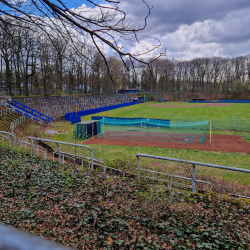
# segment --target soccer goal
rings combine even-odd
[[[109,118],[105,117],[97,122],[97,137],[103,139],[126,140],[151,141],[176,142],[188,143],[199,142],[203,143],[206,137],[206,133],[208,128],[209,121],[180,122],[176,121],[172,122],[169,120],[147,119],[142,118],[134,119],[136,118],[131,119],[127,118],[121,119]]]

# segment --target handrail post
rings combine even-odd
[[[195,193],[196,193],[195,183],[196,181],[195,177],[196,173],[196,169],[195,164],[192,164],[193,169],[192,170],[192,192]]]
[[[61,146],[62,145],[58,144],[58,160],[60,164],[61,162]]]
[[[44,148],[44,160],[46,160],[46,150]]]
[[[140,181],[140,159],[138,155],[137,157],[138,161],[137,162],[137,180]]]
[[[31,155],[33,155],[33,140],[31,138]]]
[[[16,140],[15,142],[16,139],[14,135],[13,137],[13,147],[17,146],[16,145]]]
[[[94,170],[93,167],[93,150],[91,150],[91,170],[93,171]]]
[[[104,164],[104,173],[106,173],[106,164]],[[100,161],[101,163],[101,159],[99,159]]]

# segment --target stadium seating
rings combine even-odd
[[[101,94],[97,95],[80,95],[64,96],[42,97],[38,97],[16,98],[15,100],[21,103],[46,115],[55,119],[62,117],[67,113],[75,112],[77,104],[77,111],[82,111],[97,108],[110,106],[119,104],[123,103],[127,103],[131,101],[131,98],[126,94]]]
[[[23,116],[15,112],[8,112],[7,114],[3,114],[2,116],[0,112],[0,130],[2,131],[11,132],[10,126],[12,122],[13,122]],[[40,124],[26,117],[25,118],[24,122],[21,123],[15,127],[13,132],[19,136],[20,135],[25,135],[25,133],[32,128],[40,126],[38,125]],[[0,106],[1,108],[1,110],[6,110],[6,108],[2,106]]]

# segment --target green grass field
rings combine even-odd
[[[188,117],[209,117],[210,119],[217,118],[236,118],[236,114],[238,118],[246,118],[250,119],[250,104],[233,104],[229,106],[208,107],[204,107],[203,108],[204,104],[197,104],[181,103],[171,102],[166,104],[162,104],[161,103],[162,107],[151,107],[148,105],[155,104],[159,104],[156,102],[145,102],[147,103],[139,104],[135,105],[117,109],[99,113],[93,115],[101,116],[101,115],[105,116],[126,117],[133,117],[131,118],[140,117],[150,118],[165,119],[170,119],[173,115],[177,116]],[[179,105],[177,104],[183,105],[187,105],[187,107],[166,107],[169,105]],[[82,121],[90,119],[91,116],[82,117]],[[198,107],[188,107],[188,105],[194,105]]]
[[[135,171],[136,165],[136,153],[142,153],[149,154],[182,159],[229,166],[234,167],[250,169],[250,155],[242,153],[212,152],[208,151],[190,150],[171,149],[165,148],[165,149],[150,147],[145,148],[141,147],[115,146],[91,145],[94,151],[94,156],[103,160],[109,166],[119,168],[125,171]],[[175,115],[189,117],[202,115],[203,116],[209,116],[212,118],[218,118],[222,117],[227,118],[235,116],[250,118],[250,111],[249,113],[250,104],[234,104],[230,106],[220,107],[200,107],[203,105],[197,104],[197,108],[187,107],[149,107],[148,105],[157,103],[155,102],[149,102],[132,106],[104,112],[92,115],[100,116],[131,117],[139,117],[165,119],[169,119],[171,115]],[[231,172],[199,168],[197,173],[208,175],[214,174],[216,178],[223,179],[232,183],[245,184],[250,185],[250,176],[246,174],[233,173]],[[82,140],[74,140],[73,135],[74,125],[72,125],[68,122],[57,122],[52,125],[54,130],[65,130],[69,132],[66,134],[55,134],[51,139],[79,144],[83,143]],[[233,131],[216,131],[216,133],[235,135],[242,135],[250,141],[250,133]],[[148,160],[143,160],[142,165],[149,168],[152,164],[152,161]],[[91,119],[91,115],[82,117],[82,121]],[[70,153],[70,148],[63,149]],[[169,104],[177,104],[175,103],[166,103]],[[44,134],[43,136],[48,137]]]

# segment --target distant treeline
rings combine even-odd
[[[190,60],[180,60],[161,58],[151,63],[148,68],[137,63],[134,64],[135,68],[129,71],[126,70],[120,58],[116,56],[107,56],[108,70],[102,57],[95,47],[91,45],[87,38],[85,42],[81,36],[81,42],[73,41],[70,37],[66,39],[58,34],[52,37],[42,31],[34,33],[32,27],[23,26],[21,23],[9,24],[12,22],[5,22],[0,28],[0,78],[1,88],[8,88],[11,94],[12,88],[25,88],[25,94],[28,95],[30,90],[36,88],[42,88],[45,95],[47,89],[67,89],[71,91],[78,90],[87,93],[87,88],[91,93],[109,92],[121,89],[139,89],[144,92],[161,93],[167,93],[176,98],[197,97],[197,94],[210,96],[223,95],[223,99],[227,98],[232,99],[247,99],[250,94],[250,55],[242,56],[231,58],[214,57],[210,58],[197,58]],[[132,62],[126,62],[132,67]]]

